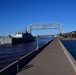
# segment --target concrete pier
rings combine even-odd
[[[72,64],[71,66],[71,64],[69,60],[64,52],[64,51],[57,37],[55,40],[50,43],[47,47],[43,49],[43,51],[39,53],[36,57],[25,66],[24,67],[21,71],[16,74],[18,75],[76,75],[75,69],[74,71]]]

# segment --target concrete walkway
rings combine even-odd
[[[59,39],[56,39],[53,41],[40,53],[30,62],[16,75],[76,75],[76,74],[67,57],[64,52],[64,51],[61,46],[58,40]]]

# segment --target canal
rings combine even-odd
[[[27,43],[22,44],[10,45],[6,45],[0,46],[0,70],[10,64],[18,59],[23,56],[27,54],[37,48],[38,47],[36,46],[40,46],[53,39],[54,38],[38,38],[38,45],[37,44],[37,39],[35,39],[35,41]],[[63,44],[67,49],[76,61],[76,40],[61,40],[61,41]]]
[[[63,40],[61,41],[66,48],[75,60],[76,60],[76,40]]]
[[[54,38],[38,38],[38,42],[37,43],[37,39],[35,39],[35,41],[23,44],[10,45],[6,45],[0,46],[0,70],[10,64],[18,59],[23,56],[27,54],[37,48],[38,47],[36,46],[40,46],[53,39]],[[38,45],[36,44],[38,43]]]

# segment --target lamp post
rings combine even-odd
[[[47,39],[47,35],[46,38],[46,44],[48,42]]]
[[[37,37],[37,51],[39,47],[38,39],[38,35]]]

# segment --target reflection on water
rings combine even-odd
[[[76,40],[63,40],[61,41],[63,44],[67,49],[76,61]]]
[[[11,45],[6,45],[0,46],[0,69],[1,69],[9,64],[13,62],[19,58],[27,54],[32,51],[37,47],[37,42],[35,38],[35,41],[28,43],[23,44]],[[44,38],[39,38],[38,40],[39,46],[43,45],[46,41],[47,39],[47,42],[53,39],[51,38],[46,38],[48,39]]]

